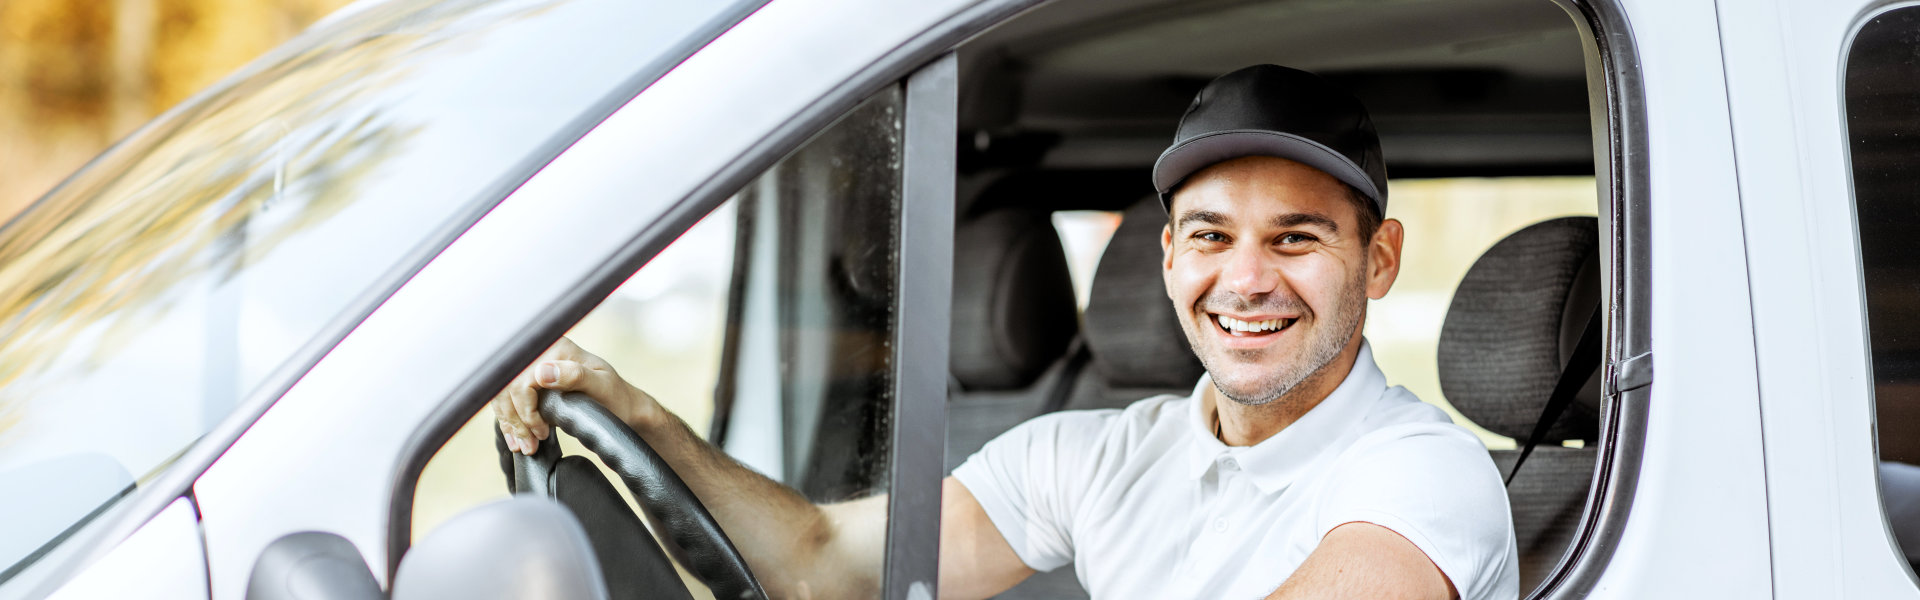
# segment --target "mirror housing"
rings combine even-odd
[[[250,575],[246,595],[247,600],[384,600],[386,596],[374,578],[362,555],[351,542],[336,534],[321,532],[299,532],[284,536],[269,544],[256,562]]]
[[[393,586],[393,600],[466,599],[607,600],[603,577],[583,527],[565,508],[554,502],[528,494],[479,506],[455,516],[409,550],[401,562]]]

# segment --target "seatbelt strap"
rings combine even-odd
[[[1072,389],[1078,382],[1078,375],[1091,360],[1090,352],[1082,335],[1076,334],[1070,345],[1066,358],[1059,375],[1045,397],[1044,402],[1038,414],[1043,415],[1062,410],[1070,399]]]
[[[1578,393],[1595,374],[1600,364],[1602,327],[1600,306],[1596,304],[1569,360],[1562,371],[1531,433],[1506,478],[1505,484],[1509,487],[1526,459],[1538,444],[1542,442],[1552,427],[1559,419]]]

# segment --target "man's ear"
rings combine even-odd
[[[1163,285],[1169,298],[1173,297],[1172,291],[1173,287],[1171,282],[1172,250],[1171,246],[1172,238],[1171,223],[1163,227],[1162,235],[1160,240],[1163,252]]]
[[[1369,244],[1368,250],[1367,296],[1372,299],[1381,299],[1388,293],[1396,279],[1399,271],[1404,233],[1403,225],[1396,219],[1386,219],[1381,224]]]

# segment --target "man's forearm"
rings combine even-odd
[[[628,422],[665,459],[694,492],[726,532],[772,597],[850,598],[872,596],[879,584],[885,515],[884,496],[827,506],[816,506],[798,492],[748,468],[700,438],[678,417],[663,411],[649,419],[634,418]]]

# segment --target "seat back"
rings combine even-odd
[[[1488,430],[1526,443],[1593,310],[1601,302],[1597,219],[1590,217],[1565,217],[1534,224],[1499,241],[1474,263],[1456,291],[1446,317],[1438,349],[1440,380],[1446,399],[1466,417]],[[1559,562],[1572,541],[1585,506],[1597,452],[1590,442],[1579,449],[1562,446],[1567,440],[1593,441],[1598,435],[1599,377],[1593,377],[1547,434],[1507,490],[1514,520],[1522,590],[1533,590]],[[1504,475],[1512,469],[1519,450],[1493,450],[1492,456]]]
[[[1047,212],[1028,209],[1004,208],[963,219],[956,229],[948,410],[947,468],[949,472],[999,434],[1028,419],[1059,407],[1055,397],[1067,370],[1062,362],[1079,329],[1073,292],[1063,248]]]
[[[1066,409],[1122,408],[1138,400],[1160,394],[1188,395],[1204,370],[1182,330],[1166,290],[1162,266],[1164,253],[1159,242],[1168,217],[1156,196],[1146,196],[1129,207],[1103,253],[1096,270],[1085,315],[1086,330],[1083,336],[1091,365],[1078,374],[1066,401]]]

